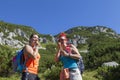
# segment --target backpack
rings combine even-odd
[[[81,73],[81,75],[84,71],[85,67],[83,62],[82,55],[79,60],[77,62],[78,67]]]
[[[77,59],[77,64],[79,69],[81,73],[82,74],[85,68],[82,57],[82,55],[78,61]],[[72,52],[70,48],[71,46],[71,44],[68,44],[66,47],[66,51],[67,53],[71,53]]]
[[[22,72],[25,68],[25,60],[23,52],[23,48],[22,50],[17,51],[15,56],[12,58],[12,63],[14,73],[15,72]]]

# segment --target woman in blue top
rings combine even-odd
[[[77,61],[80,57],[79,51],[78,50],[74,45],[70,44],[68,44],[67,38],[65,33],[61,33],[58,38],[59,38],[58,41],[58,51],[55,57],[55,59],[57,62],[60,61],[63,63],[63,70],[66,69],[67,69],[69,73],[69,77],[67,79],[63,79],[66,78],[62,76],[61,75],[60,80],[82,80],[82,78],[79,70],[78,67],[77,62],[76,64]],[[61,71],[62,75],[63,75],[63,74]]]

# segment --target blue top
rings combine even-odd
[[[65,68],[77,68],[78,67],[76,61],[77,63],[77,60],[69,57],[64,56],[60,56],[60,60],[62,61],[64,69]]]

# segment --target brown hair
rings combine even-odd
[[[30,44],[30,39],[32,39],[34,35],[39,35],[35,33],[32,33],[29,38],[29,42]]]
[[[39,34],[32,33],[29,38],[30,40],[34,35],[38,35]]]

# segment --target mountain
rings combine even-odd
[[[59,76],[59,72],[61,68],[61,64],[57,63],[57,64],[55,63],[54,58],[56,51],[56,47],[57,47],[56,43],[57,37],[59,34],[57,34],[54,36],[42,34],[38,33],[36,30],[29,26],[20,25],[8,23],[1,21],[0,22],[0,60],[1,58],[0,67],[0,76],[4,76],[8,77],[12,72],[12,68],[11,61],[12,57],[16,54],[16,48],[20,48],[24,46],[28,41],[29,40],[29,36],[33,33],[37,33],[40,38],[40,41],[44,49],[39,49],[40,55],[42,56],[40,62],[41,65],[39,66],[40,70],[40,73],[45,76],[50,76],[47,78],[55,78],[53,79],[49,79],[52,80],[57,79]],[[74,27],[65,31],[64,31],[67,35],[69,42],[74,44],[78,49],[83,58],[84,63],[85,65],[85,69],[94,70],[96,69],[105,63],[108,62],[107,64],[113,62],[117,62],[119,65],[120,61],[120,35],[110,28],[103,26],[95,26],[91,27],[83,26],[76,26],[78,27]],[[106,73],[106,70],[105,71]]]
[[[100,41],[100,40],[104,42],[104,41],[109,42],[109,40],[113,39],[114,40],[119,39],[120,37],[120,35],[115,32],[115,31],[110,28],[102,26],[95,26],[91,27],[81,26],[77,26],[79,27],[74,27],[64,32],[67,33],[68,37],[70,42],[77,46],[80,44],[88,44],[89,46],[89,43],[95,41],[93,42],[97,42]]]
[[[29,36],[33,33],[35,33],[39,35],[41,42],[47,42],[47,40],[51,40],[52,38],[52,36],[48,35],[41,34],[36,31],[36,30],[29,26],[20,25],[8,23],[6,22],[0,21],[0,45],[4,45],[9,46],[15,48],[20,48],[26,44],[28,42],[29,38]]]
[[[70,29],[66,31],[65,32],[74,36],[75,38],[75,36],[80,35],[86,37],[90,37],[94,35],[98,35],[99,37],[99,35],[104,34],[106,36],[114,38],[120,38],[120,35],[115,32],[115,31],[110,28],[102,26],[95,26],[91,27],[81,26],[77,26],[79,27],[75,27]]]
[[[36,33],[38,34],[40,38],[40,42],[47,43],[52,42],[52,43],[54,42],[55,44],[57,35],[56,36],[52,36],[48,34],[48,35],[38,33],[36,30],[29,26],[20,25],[8,23],[6,22],[0,21],[0,43],[1,45],[5,45],[15,48],[20,48],[25,45],[28,41],[29,37],[32,33]],[[111,38],[115,39],[120,38],[120,34],[119,36],[116,32],[109,28],[102,26],[84,27],[86,26],[77,26],[79,27],[74,27],[64,32],[67,33],[69,38],[70,38],[69,41],[73,43],[73,44],[77,46],[77,45],[81,44],[85,44],[88,42],[86,41],[93,37],[96,36],[100,37],[101,34],[102,36]]]

